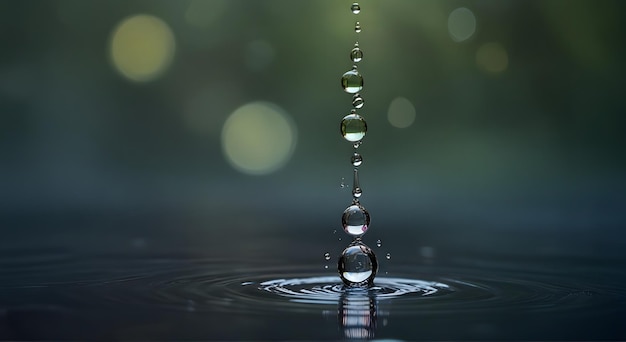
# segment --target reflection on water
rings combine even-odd
[[[366,339],[374,337],[377,323],[377,301],[375,295],[366,289],[351,288],[346,290],[342,295],[339,302],[338,315],[339,323],[346,339]]]
[[[370,289],[346,289],[334,270],[324,270],[317,264],[284,264],[280,259],[254,260],[217,259],[155,252],[147,255],[101,254],[82,254],[61,248],[32,248],[13,246],[0,249],[0,340],[81,339],[103,339],[288,340],[304,338],[319,340],[388,338],[409,340],[524,339],[625,339],[626,335],[621,319],[626,313],[626,291],[624,287],[623,260],[583,259],[552,260],[546,257],[532,263],[529,258],[509,259],[487,257],[416,265],[400,264],[401,257],[394,257],[394,265],[384,265],[391,275],[377,277]],[[414,328],[416,320],[421,322],[419,331]]]

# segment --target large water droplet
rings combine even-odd
[[[345,92],[349,93],[354,94],[362,90],[363,86],[363,77],[359,74],[357,70],[353,69],[343,74],[341,81],[341,85]]]
[[[355,31],[356,33],[360,33],[361,31],[361,26],[359,22],[357,21],[355,24]]]
[[[363,161],[362,157],[359,153],[355,152],[351,158],[351,162],[353,166],[357,167],[361,165]]]
[[[359,109],[363,107],[364,105],[364,100],[360,95],[359,93],[358,93],[353,96],[352,106],[358,109]]]
[[[370,224],[370,216],[368,212],[364,207],[359,204],[353,204],[346,209],[343,213],[342,218],[342,224],[344,231],[350,235],[358,237],[366,233]]]
[[[353,142],[357,142],[363,139],[367,131],[367,126],[366,122],[360,115],[356,114],[349,114],[342,119],[340,128],[342,136],[348,141]]]
[[[359,14],[361,10],[360,5],[356,2],[351,5],[351,10],[353,14]]]
[[[339,274],[344,284],[351,287],[358,286],[365,286],[372,285],[378,268],[376,257],[372,250],[360,241],[355,241],[343,251],[340,258],[339,257],[338,268]]]
[[[356,63],[360,62],[363,58],[363,53],[361,49],[357,47],[354,47],[351,51],[350,55],[350,59],[355,63]]]
[[[324,255],[325,260],[330,260],[331,258],[330,253],[326,252]]]

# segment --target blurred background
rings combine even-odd
[[[322,255],[341,233],[340,215],[351,200],[351,146],[339,135],[339,121],[351,110],[351,96],[341,90],[339,78],[352,65],[348,55],[357,37],[354,31],[356,17],[349,11],[350,1],[232,0],[147,1],[143,0],[1,0],[0,5],[0,243],[4,248],[61,245],[75,251],[172,251],[213,256],[236,255],[247,258],[298,251],[308,259],[322,264]],[[626,3],[622,1],[546,0],[421,1],[411,0],[362,1],[358,18],[363,29],[358,38],[365,57],[358,67],[365,79],[363,115],[370,127],[360,151],[365,159],[361,168],[362,202],[373,217],[368,239],[379,239],[404,262],[450,253],[462,256],[473,251],[528,255],[622,255],[626,197],[624,113]]]

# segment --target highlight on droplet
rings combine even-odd
[[[406,128],[412,125],[415,120],[416,116],[416,110],[413,104],[407,99],[403,97],[396,97],[390,104],[388,109],[387,116],[389,122],[393,127],[400,128]]]
[[[162,20],[152,15],[138,14],[122,20],[113,30],[110,41],[110,56],[112,63],[118,72],[131,81],[143,82],[153,80],[162,74],[172,63],[176,46],[174,36],[169,26]]]
[[[465,7],[461,7],[456,9],[451,12],[448,18],[448,30],[451,37],[455,42],[461,42],[466,40],[470,38],[475,33],[476,29],[476,19],[472,11]]]
[[[275,104],[267,102],[253,102],[244,105],[235,110],[227,119],[222,128],[221,142],[223,152],[228,162],[237,170],[245,174],[260,175],[272,173],[285,165],[292,155],[295,149],[297,138],[297,129],[291,118],[285,111]]]

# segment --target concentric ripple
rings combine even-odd
[[[259,289],[278,295],[286,297],[294,302],[318,304],[335,304],[348,289],[343,286],[339,277],[311,277],[307,278],[281,279],[266,281],[260,284]],[[377,278],[373,287],[367,289],[368,294],[374,297],[378,300],[393,299],[406,294],[414,294],[424,296],[428,296],[441,295],[452,291],[448,285],[442,283],[419,280],[396,278]]]

